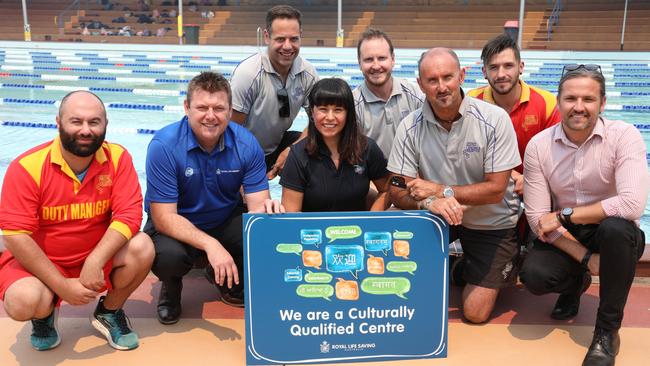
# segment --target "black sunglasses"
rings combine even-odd
[[[600,65],[594,64],[568,64],[563,67],[562,76],[570,72],[573,72],[578,70],[581,69],[581,68],[591,72],[596,72],[602,75],[602,70]]]
[[[286,88],[281,88],[283,89],[278,89],[277,88],[276,93],[278,100],[281,104],[279,111],[279,117],[284,118],[288,118],[290,115],[290,106],[288,94]]]

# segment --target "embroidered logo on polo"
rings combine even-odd
[[[538,120],[537,115],[526,115],[524,121],[522,125],[524,131],[528,131],[530,127],[537,126],[538,124]]]
[[[194,174],[194,170],[190,167],[187,167],[185,171],[185,176],[188,177],[192,176]]]
[[[304,97],[304,93],[305,94],[303,89],[302,86],[297,86],[293,91],[293,93],[292,93],[295,99],[301,99]]]
[[[239,173],[240,171],[240,169],[221,169],[217,168],[216,173],[217,175],[233,173]]]
[[[360,175],[364,174],[365,170],[365,168],[363,166],[354,164],[356,165],[353,165],[354,169],[354,172],[359,175]]]
[[[470,158],[472,153],[479,153],[480,151],[480,147],[477,143],[473,142],[467,142],[465,147],[463,150],[463,154],[465,159],[469,159]]]
[[[96,188],[98,192],[103,193],[104,188],[105,188],[109,187],[113,185],[112,179],[110,175],[99,175],[97,181]]]

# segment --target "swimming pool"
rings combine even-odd
[[[211,70],[222,72],[228,77],[239,61],[257,50],[253,47],[146,46],[152,50],[142,51],[137,45],[71,44],[0,42],[0,179],[3,179],[8,164],[20,153],[55,136],[54,120],[59,101],[67,92],[81,88],[92,90],[102,98],[107,106],[109,122],[107,139],[124,145],[133,156],[143,193],[146,186],[145,167],[146,147],[154,131],[183,117],[182,103],[188,80],[200,71]],[[634,124],[641,130],[646,146],[650,146],[650,53],[541,52],[523,52],[522,57],[526,64],[524,78],[528,83],[552,91],[556,91],[563,64],[574,62],[600,63],[606,76],[608,100],[605,115],[611,119],[621,119]],[[358,68],[355,49],[303,48],[300,53],[313,63],[321,77],[336,76],[345,78],[353,88],[364,80]],[[464,90],[487,83],[480,74],[479,50],[463,50],[458,52],[462,64],[468,67]],[[396,50],[396,67],[393,74],[415,81],[418,57],[422,50]],[[642,228],[650,233],[650,205],[647,205],[642,220]],[[302,111],[292,129],[301,130],[307,123],[306,115]],[[271,182],[271,193],[274,198],[281,197],[277,179]]]

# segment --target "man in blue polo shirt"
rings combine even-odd
[[[209,263],[207,269],[208,279],[215,282],[219,288],[222,300],[229,305],[243,306],[243,274],[242,213],[246,211],[240,192],[240,186],[250,212],[274,213],[284,211],[277,200],[270,200],[263,151],[254,136],[242,126],[229,122],[231,115],[231,90],[227,80],[217,73],[204,72],[190,80],[184,105],[186,116],[178,122],[168,125],[156,133],[149,145],[146,159],[147,189],[144,206],[150,217],[143,230],[154,240],[156,255],[152,270],[162,282],[157,311],[159,321],[164,324],[174,324],[180,319],[181,306],[182,277],[189,272],[198,257],[206,256]]]

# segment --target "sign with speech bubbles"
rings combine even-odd
[[[245,214],[244,219],[245,306],[247,365],[298,364],[345,362],[380,361],[447,357],[448,265],[448,228],[443,219],[424,211],[388,211],[378,212],[265,214]]]

